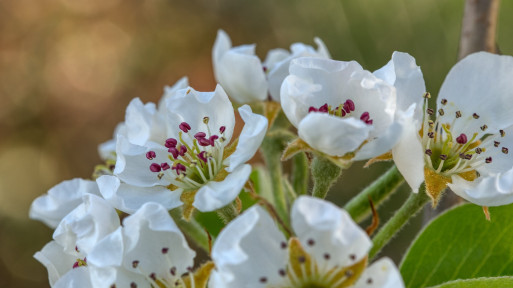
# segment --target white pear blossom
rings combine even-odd
[[[87,268],[87,258],[88,254],[95,246],[99,241],[117,229],[120,225],[119,218],[114,208],[103,199],[94,195],[90,194],[84,196],[83,203],[77,207],[67,215],[62,220],[57,227],[53,235],[54,240],[50,242],[40,251],[33,256],[46,267],[48,271],[50,285],[53,287],[91,287],[89,279],[89,272]]]
[[[513,56],[499,56],[484,52],[479,52],[468,56],[456,64],[448,74],[438,95],[437,108],[433,109],[428,107],[428,97],[422,98],[416,94],[404,95],[402,101],[414,104],[424,109],[409,121],[400,143],[393,149],[393,160],[415,193],[425,180],[427,191],[435,203],[446,186],[463,198],[478,205],[489,206],[505,205],[513,202],[513,159],[509,151],[513,143],[513,81]]]
[[[39,220],[43,222],[51,228],[56,228],[63,218],[74,209],[83,203],[83,196],[90,194],[101,196],[96,182],[78,178],[75,179],[63,181],[50,189],[46,195],[43,195],[37,198],[32,202],[29,213],[29,218]]]
[[[294,202],[291,213],[292,227],[296,236],[287,241],[268,213],[258,206],[252,207],[230,223],[222,230],[213,246],[212,257],[216,267],[211,276],[209,287],[217,288],[244,287],[250,288],[301,287],[337,288],[342,287],[376,287],[399,288],[404,286],[399,272],[391,260],[384,258],[374,263],[366,269],[367,255],[372,243],[364,231],[354,223],[347,212],[326,201],[302,195]]]
[[[93,287],[203,287],[198,281],[206,282],[206,279],[198,279],[191,273],[194,262],[195,252],[189,248],[184,236],[169,215],[166,208],[156,203],[146,203],[134,214],[123,220],[124,225],[100,241],[88,255],[88,265]],[[186,277],[181,276],[188,272]]]
[[[353,160],[361,160],[380,155],[388,151],[395,145],[402,130],[402,122],[396,119],[396,88],[362,68],[356,61],[346,62],[317,58],[299,58],[292,61],[290,67],[290,75],[285,79],[281,88],[281,102],[282,108],[289,120],[298,130],[299,137],[311,147],[327,155],[338,157],[344,156],[349,153],[355,153],[349,157]]]
[[[233,47],[230,39],[225,31],[219,29],[213,48],[212,54],[214,73],[217,80],[226,90],[229,96],[238,103],[247,103],[255,101],[262,101],[268,98],[269,94],[274,101],[280,102],[280,88],[283,80],[288,74],[288,68],[291,60],[300,57],[310,57],[331,58],[325,44],[318,38],[313,39],[319,48],[317,50],[310,46],[302,43],[295,43],[291,45],[290,52],[284,49],[274,49],[269,51],[263,64],[255,53],[255,45],[244,45]]]
[[[253,113],[248,105],[239,108],[239,113],[245,124],[237,142],[229,146],[235,124],[233,107],[222,87],[218,85],[214,92],[198,92],[191,88],[177,90],[165,100],[165,104],[159,113],[154,113],[138,100],[132,101],[127,109],[127,135],[118,135],[116,151],[117,157],[114,176],[103,176],[98,179],[100,191],[105,198],[113,202],[116,207],[130,213],[146,202],[159,202],[169,209],[183,205],[182,201],[187,201],[200,211],[212,211],[228,204],[235,199],[248,179],[251,169],[250,164],[245,164],[256,152],[265,134],[267,127],[267,118]]]

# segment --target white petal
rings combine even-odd
[[[75,264],[76,258],[74,255],[66,253],[64,250],[64,248],[55,241],[51,241],[45,245],[41,251],[35,253],[34,258],[38,261],[45,266],[48,272],[49,280],[50,285],[53,286],[55,282],[65,274],[72,269],[74,262]]]
[[[119,218],[114,208],[103,199],[94,195],[89,194],[84,196],[83,203],[67,215],[56,228],[53,237],[64,249],[68,253],[73,253],[77,247],[80,251],[86,254],[91,251],[95,244],[104,237],[115,230],[119,225]]]
[[[186,89],[189,85],[188,78],[186,77],[182,77],[172,86],[165,86],[164,89],[164,93],[159,102],[159,103],[158,107],[159,111],[164,112],[165,110],[165,102],[170,100],[166,99],[171,98],[172,99],[177,91],[182,89]]]
[[[110,160],[108,159],[115,160],[116,158],[116,149],[117,135],[120,134],[124,135],[126,137],[127,132],[126,130],[126,126],[124,122],[120,122],[116,127],[113,135],[113,139],[107,141],[98,145],[98,152],[102,160]]]
[[[89,267],[91,278],[92,285],[96,288],[110,288],[114,283],[118,287],[131,287],[131,283],[135,283],[137,288],[150,288],[152,287],[146,277],[139,274],[128,271],[122,267],[103,267],[101,268],[92,266]]]
[[[225,160],[225,165],[230,165],[225,169],[229,172],[232,172],[235,168],[251,159],[259,148],[266,133],[268,124],[268,120],[263,116],[252,112],[250,106],[244,105],[238,109],[240,115],[245,124],[241,132],[235,152],[226,159]]]
[[[189,248],[183,235],[169,215],[167,210],[161,205],[154,203],[146,203],[134,214],[126,218],[123,223],[124,225],[125,251],[124,268],[135,273],[140,270],[147,272],[147,276],[151,273],[156,273],[157,278],[168,278],[170,269],[175,266],[179,276],[187,271],[187,267],[192,267],[195,252]],[[132,267],[132,262],[136,260],[140,262],[137,269]],[[163,249],[168,249],[164,253]]]
[[[82,203],[82,196],[86,194],[91,194],[100,195],[97,184],[93,181],[76,178],[75,179],[64,181],[53,187],[49,190],[47,195],[41,196],[35,199],[31,205],[29,215],[30,219],[36,219],[41,221],[52,228],[55,228],[66,215]]]
[[[88,288],[97,287],[92,285],[89,270],[87,266],[82,266],[71,270],[58,280],[52,287],[55,288]]]
[[[409,54],[401,52],[394,52],[390,61],[385,66],[374,72],[374,75],[384,80],[395,87],[397,92],[397,108],[403,111],[407,110],[411,104],[416,103],[418,108],[422,107],[423,95],[426,90],[422,72],[419,66],[417,66],[415,59]]]
[[[401,276],[399,271],[393,262],[388,258],[382,258],[375,262],[366,269],[360,277],[356,284],[355,283],[354,288],[401,288],[405,287]]]
[[[158,173],[152,172],[149,168],[152,163],[163,163],[169,161],[167,149],[163,146],[155,143],[149,142],[144,146],[135,145],[130,143],[128,139],[120,135],[118,136],[116,149],[117,157],[114,173],[117,176],[123,181],[129,184],[142,187],[149,187],[157,185],[161,185],[165,186],[169,184],[164,178],[160,179],[157,176]],[[148,160],[146,156],[147,151],[152,151],[156,152],[156,158],[152,160]]]
[[[225,31],[220,29],[220,31],[219,29],[217,35],[212,51],[212,56],[214,72],[215,77],[219,82],[219,74],[218,70],[219,62],[222,57],[232,46],[231,40]]]
[[[314,256],[318,263],[324,263],[329,262],[328,267],[341,266],[349,266],[363,259],[372,245],[371,241],[365,232],[354,222],[346,211],[336,206],[330,202],[307,196],[302,196],[297,198],[293,205],[291,215],[291,220],[294,231],[308,253]],[[324,256],[327,252],[331,255],[330,259],[326,260]],[[311,240],[315,241],[313,245],[307,244]]]
[[[448,184],[452,191],[461,197],[475,204],[483,206],[499,206],[513,203],[513,169],[506,172],[487,177],[481,177],[471,182],[465,180],[457,176],[452,176],[452,184]]]
[[[283,58],[278,61],[278,57],[274,57],[274,59],[269,59],[269,64],[267,58],[264,64],[269,70],[267,77],[269,85],[269,92],[274,100],[280,102],[280,88],[285,78],[289,73],[289,69],[290,63],[293,59],[301,57],[311,57],[330,58],[329,53],[323,42],[318,38],[314,38],[319,47],[318,52],[311,46],[300,43],[295,43],[291,45],[292,54],[286,55],[289,57],[282,57],[286,54],[279,55]],[[270,61],[274,61],[274,64]]]
[[[212,252],[212,258],[216,265],[217,269],[209,285],[214,288],[265,287],[271,286],[282,281],[278,271],[286,267],[288,254],[286,249],[281,248],[282,243],[285,243],[285,239],[269,215],[260,206],[253,206],[227,225],[221,232],[214,244]],[[260,281],[261,277],[267,277],[267,283],[263,285]]]
[[[139,187],[123,183],[115,176],[104,175],[98,178],[97,181],[101,194],[111,205],[117,209],[127,213],[132,214],[144,204],[144,203],[151,202],[159,203],[169,210],[180,206],[183,204],[180,200],[182,189],[178,189],[173,191],[164,186],[146,187]]]
[[[362,146],[362,148],[358,151],[353,159],[355,161],[367,159],[381,155],[389,151],[396,145],[400,138],[402,133],[403,128],[402,124],[398,122],[394,122],[376,138],[371,140]]]
[[[323,113],[311,112],[300,123],[298,129],[298,136],[313,148],[327,154],[334,156],[341,156],[349,152],[356,150],[368,137],[372,127],[359,120],[352,118],[346,118],[344,119]]]
[[[98,242],[92,250],[87,254],[88,265],[99,267],[120,266],[122,265],[124,249],[124,244],[122,231],[122,227],[120,226],[113,232],[106,236]]]
[[[407,111],[407,112],[400,117],[402,118],[401,122],[403,126],[403,131],[402,136],[396,146],[392,149],[393,159],[395,164],[405,179],[405,180],[414,192],[417,193],[420,186],[424,181],[424,150],[421,144],[418,133],[418,128],[419,124],[414,119],[415,103]]]
[[[225,179],[219,182],[211,181],[199,189],[196,194],[193,204],[199,211],[204,212],[213,211],[223,207],[231,203],[238,195],[249,178],[251,171],[251,166],[248,164],[244,164],[236,167],[233,172],[227,175]]]
[[[217,80],[226,90],[229,96],[236,101],[240,103],[246,103],[254,101],[264,100],[267,96],[267,84],[261,61],[255,54],[255,45],[245,45],[231,48],[231,42],[227,34],[223,31],[219,29],[217,38],[213,48],[213,59],[214,73]]]
[[[454,125],[454,131],[469,132],[471,133],[479,131],[481,125],[486,124],[489,128],[487,132],[492,133],[502,128],[507,127],[513,124],[513,100],[513,80],[513,57],[496,55],[485,52],[478,52],[468,56],[456,64],[449,73],[443,83],[438,98],[440,99],[444,98],[448,100],[448,104],[443,109],[460,109],[463,115],[462,119],[470,119],[467,121],[457,121]],[[478,120],[472,119],[472,113],[476,113],[481,116]]]
[[[207,127],[204,123],[204,117],[209,117],[208,127],[213,134],[219,135],[219,130],[222,125],[226,127],[224,136],[228,141],[231,139],[235,122],[235,117],[232,105],[225,92],[221,86],[217,85],[214,92],[199,92],[191,88],[184,89],[177,91],[174,97],[169,99],[166,104],[168,119],[167,117],[168,124],[175,132],[168,134],[174,138],[178,138],[179,125],[183,122],[187,122],[191,126],[191,130],[187,133],[192,136],[199,131],[207,133]],[[190,137],[184,136],[184,141]]]
[[[134,98],[129,104],[126,110],[125,121],[126,129],[127,133],[127,137],[132,144],[143,145],[150,139],[153,121],[154,114],[156,113],[156,108],[154,103],[143,104],[139,98]]]

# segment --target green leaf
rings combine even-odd
[[[441,284],[453,280],[483,277],[513,276],[513,205],[490,207],[491,221],[486,221],[482,207],[471,204],[466,204],[455,208],[443,214],[430,223],[420,234],[409,249],[403,260],[400,268],[406,287],[412,288],[427,287]]]
[[[495,277],[493,278],[483,278],[463,280],[457,280],[442,284],[438,286],[430,287],[433,288],[496,288],[513,287],[513,277]]]

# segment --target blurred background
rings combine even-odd
[[[211,64],[211,48],[219,28],[225,29],[231,37],[234,45],[257,43],[257,53],[263,59],[270,48],[288,48],[294,41],[312,44],[315,35],[324,40],[335,60],[356,60],[369,70],[374,70],[386,64],[394,50],[408,52],[415,57],[424,74],[428,90],[435,96],[449,68],[456,62],[464,0],[439,1],[427,0],[376,0],[354,1],[332,0],[316,1],[298,0],[276,1],[272,0],[250,1],[207,0],[200,1],[128,0],[50,0],[44,1],[22,0],[0,0],[0,287],[48,287],[47,271],[31,256],[50,240],[52,231],[41,223],[27,219],[31,201],[61,181],[75,177],[90,178],[94,166],[100,162],[96,145],[111,138],[115,125],[124,119],[125,107],[133,97],[139,97],[144,101],[158,101],[165,85],[170,85],[183,76],[188,76],[192,86],[201,91],[212,91],[215,85]],[[341,183],[330,195],[330,199],[341,204],[364,187],[390,164],[377,164],[365,171],[357,164],[343,175]],[[513,1],[502,1],[498,26],[498,44],[503,54],[513,54]],[[409,225],[383,253],[398,261],[419,228],[421,222],[419,217]],[[386,218],[400,205],[409,192],[404,188],[379,210],[381,218]]]

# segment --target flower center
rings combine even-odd
[[[337,116],[342,118],[346,117],[355,116],[350,114],[355,111],[355,105],[352,100],[348,99],[344,103],[339,105],[334,108],[326,103],[320,107],[316,108],[312,106],[309,107],[309,113],[314,112],[326,113],[330,115]],[[369,125],[373,125],[373,121],[370,116],[369,112],[363,112],[360,117],[360,120]]]
[[[212,134],[208,125],[209,120],[208,116],[203,118],[206,129],[195,134],[189,133],[191,129],[190,125],[183,121],[179,126],[180,130],[178,138],[168,138],[163,145],[168,149],[168,158],[171,162],[157,163],[152,163],[149,168],[152,172],[156,173],[159,179],[166,178],[174,186],[188,190],[197,189],[215,178],[222,167],[223,155],[226,139],[224,136],[225,126],[221,126],[218,134]],[[152,160],[157,156],[153,150],[146,153],[147,160]]]
[[[357,261],[356,256],[352,254],[348,256],[353,263],[349,266],[340,266],[333,264],[330,253],[324,253],[322,260],[316,262],[315,258],[305,251],[300,242],[297,238],[291,238],[288,244],[284,242],[280,243],[281,249],[288,249],[289,259],[287,266],[277,271],[278,275],[283,279],[278,283],[270,283],[265,286],[268,288],[336,288],[351,287],[361,275],[367,264],[367,257]],[[263,276],[259,278],[259,283],[266,284],[268,281],[268,277]],[[317,244],[313,239],[309,239],[306,244],[311,247]]]
[[[505,136],[505,132],[501,129],[499,134],[485,134],[488,127],[486,124],[480,126],[480,131],[466,134],[453,130],[454,124],[458,121],[474,121],[481,117],[476,113],[465,115],[459,110],[454,113],[454,119],[449,115],[445,115],[445,110],[441,108],[436,112],[427,106],[430,95],[426,92],[424,106],[425,110],[422,127],[419,132],[425,152],[425,161],[428,167],[437,173],[449,177],[452,175],[473,171],[485,164],[492,163],[493,157],[498,153],[508,154],[508,148],[500,146],[500,138]],[[441,99],[442,107],[447,104],[447,99]],[[476,176],[480,176],[477,172]]]

